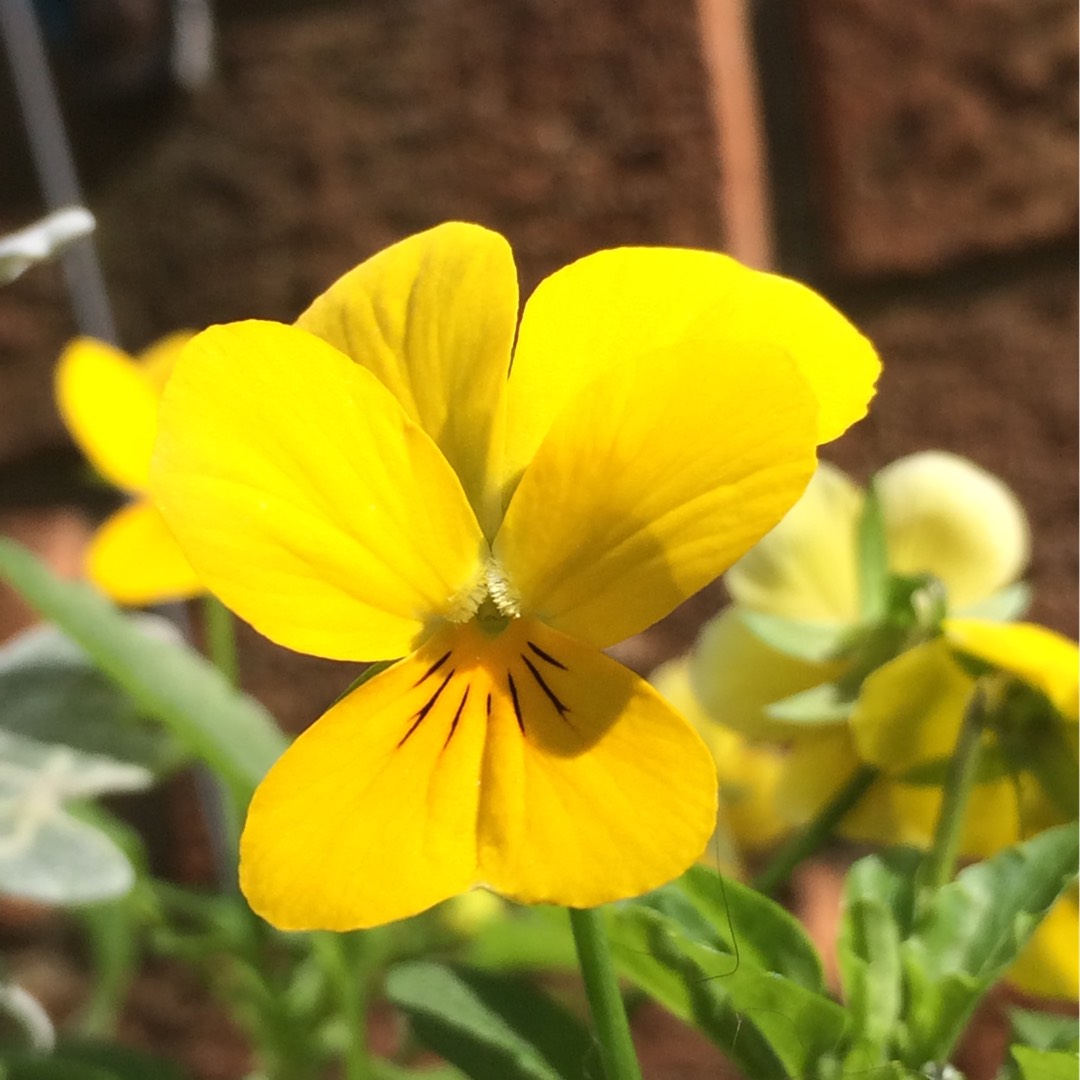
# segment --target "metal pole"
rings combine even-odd
[[[83,202],[69,142],[65,130],[39,27],[29,0],[0,0],[0,30],[25,123],[32,156],[47,206],[51,211]],[[116,344],[117,334],[100,264],[92,237],[86,237],[71,244],[60,257],[77,325],[81,333]]]

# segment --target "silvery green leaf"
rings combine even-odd
[[[163,774],[181,765],[187,756],[177,739],[159,725],[146,720],[131,696],[105,676],[79,647],[55,627],[46,623],[20,635],[0,649],[0,728],[47,743],[60,743],[88,753],[101,754],[119,761],[130,761]],[[141,632],[151,638],[179,642],[180,634],[169,621],[153,615],[131,615],[131,619]]]
[[[0,285],[14,280],[33,264],[46,260],[74,241],[92,232],[95,226],[94,218],[88,210],[79,206],[72,206],[55,211],[28,227],[0,238]]]

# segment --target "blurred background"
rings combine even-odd
[[[1077,15],[1071,0],[479,0],[111,0],[41,0],[36,4],[87,204],[98,218],[96,241],[122,347],[135,352],[170,330],[251,316],[290,321],[339,274],[396,239],[449,218],[477,221],[505,233],[518,258],[523,296],[546,274],[590,250],[627,243],[716,248],[811,283],[876,342],[886,368],[872,416],[824,453],[860,480],[902,454],[933,446],[965,454],[1015,488],[1033,522],[1033,617],[1073,636],[1077,602]],[[0,526],[76,574],[85,537],[110,498],[89,479],[55,412],[50,381],[58,352],[76,329],[62,274],[56,265],[35,269],[0,293]],[[248,634],[243,640],[243,681],[294,731],[318,714],[354,676],[347,668],[284,653]],[[0,233],[22,226],[45,211],[9,69],[0,63]],[[722,597],[715,586],[622,654],[642,671],[685,646]],[[14,600],[2,599],[0,633],[10,634],[29,618]]]

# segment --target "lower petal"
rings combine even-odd
[[[710,753],[690,725],[644,681],[598,651],[537,622],[520,619],[500,642],[506,674],[493,685],[479,820],[479,881],[517,901],[587,907],[640,894],[677,876],[702,855],[717,820],[717,780]]]
[[[108,519],[95,535],[87,559],[87,575],[100,589],[118,603],[134,606],[162,603],[196,596],[206,589],[182,553],[159,512],[147,501],[139,501],[125,507]]]

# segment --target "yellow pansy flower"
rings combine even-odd
[[[101,590],[120,603],[138,606],[192,597],[204,589],[146,494],[161,395],[179,351],[194,335],[190,332],[177,332],[159,340],[134,359],[111,345],[91,338],[76,338],[62,352],[55,374],[55,394],[60,413],[71,435],[91,463],[104,478],[133,496],[133,501],[108,519],[96,533],[87,556],[87,575]]]
[[[585,907],[643,892],[677,875],[701,854],[716,819],[716,775],[710,755],[692,728],[649,685],[599,651],[657,620],[749,548],[797,499],[813,470],[817,442],[834,437],[865,412],[879,365],[868,343],[819,297],[792,282],[751,271],[720,255],[672,249],[617,249],[584,258],[541,282],[517,322],[516,270],[506,241],[479,227],[453,222],[398,243],[347,273],[291,325],[252,321],[210,328],[184,349],[165,394],[150,487],[166,519],[210,589],[270,639],[299,650],[339,659],[403,659],[344,697],[289,748],[255,792],[241,842],[241,885],[255,910],[280,927],[346,929],[402,918],[477,885],[516,900]]]
[[[864,493],[839,470],[823,462],[802,498],[780,524],[724,576],[735,603],[705,627],[691,658],[692,682],[705,710],[719,721],[753,736],[791,741],[777,795],[781,809],[796,825],[809,821],[870,759],[899,774],[898,758],[887,753],[868,759],[847,719],[804,726],[786,719],[775,709],[777,701],[844,676],[849,660],[790,656],[762,640],[752,629],[753,612],[795,620],[833,635],[856,631],[860,620],[858,532]],[[956,455],[931,450],[897,460],[875,476],[891,573],[931,574],[943,583],[951,610],[976,611],[1015,579],[1028,563],[1030,538],[1025,516],[1014,495],[997,478]],[[888,701],[907,718],[935,703],[928,716],[951,711],[953,737],[972,684],[941,642],[931,642],[892,661],[866,680],[859,701],[860,716],[874,716],[877,701]],[[839,832],[854,839],[925,845],[931,839],[940,803],[940,788],[898,782],[885,776],[873,785],[842,821]],[[966,855],[987,854],[1018,838],[1017,784],[1004,780],[975,789],[963,845]],[[897,742],[911,747],[908,720],[895,716],[889,729]]]

